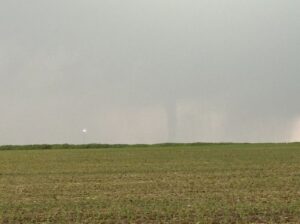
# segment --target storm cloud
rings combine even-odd
[[[300,62],[300,2],[295,0],[184,0],[127,0],[58,0],[0,0],[0,144],[66,143],[80,143],[84,142],[81,130],[85,127],[88,131],[85,142],[117,143],[192,142],[196,141],[265,142],[300,141]]]

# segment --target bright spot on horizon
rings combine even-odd
[[[83,129],[82,131],[83,133],[87,133],[87,129]]]

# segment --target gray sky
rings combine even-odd
[[[114,0],[0,0],[0,144],[69,143],[95,142],[110,143],[148,143],[174,141],[181,142],[206,141],[240,141],[260,142],[295,141],[300,139],[300,1],[296,0]],[[81,131],[84,127],[89,131],[85,138]]]

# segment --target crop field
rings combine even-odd
[[[52,149],[0,150],[0,223],[300,223],[300,144],[200,144],[196,145],[143,146],[95,149]]]

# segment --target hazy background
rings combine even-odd
[[[179,142],[204,141],[241,141],[260,142],[295,141],[300,139],[300,0],[25,0],[0,0],[0,144],[65,143],[101,142],[106,143],[148,143],[174,141]],[[82,132],[83,127],[89,130],[85,138]]]

